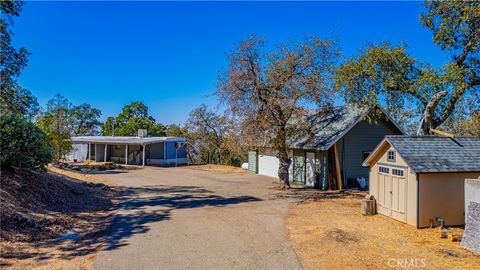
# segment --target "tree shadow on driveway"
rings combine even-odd
[[[171,186],[155,185],[136,188],[129,188],[125,189],[123,198],[118,205],[118,213],[112,218],[111,225],[107,232],[105,245],[102,250],[111,250],[126,245],[126,240],[134,234],[146,233],[149,229],[147,225],[151,223],[170,219],[170,215],[172,211],[180,209],[186,209],[206,207],[218,207],[256,201],[260,201],[259,198],[248,196],[225,197],[214,194],[210,191],[198,186]]]

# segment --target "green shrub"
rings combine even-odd
[[[37,126],[19,115],[8,114],[0,116],[0,164],[2,169],[12,167],[36,169],[45,169],[45,165],[52,160],[51,148],[48,143],[47,135]]]

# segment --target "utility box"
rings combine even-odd
[[[147,137],[148,135],[147,129],[138,129],[138,137]]]

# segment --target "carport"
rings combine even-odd
[[[165,166],[186,164],[186,139],[181,137],[138,137],[116,136],[81,136],[71,138],[72,144],[72,151],[67,155],[67,159],[72,160],[83,161],[90,160],[98,162],[112,162],[121,163],[129,165],[154,165]]]

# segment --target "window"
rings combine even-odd
[[[384,166],[379,166],[378,168],[378,172],[381,173],[385,174],[389,174],[389,168]]]
[[[371,152],[367,151],[363,151],[365,152],[362,152],[362,161],[365,161],[368,156],[369,156]]]
[[[390,162],[395,162],[395,151],[388,151],[387,154],[387,160]]]
[[[404,175],[404,170],[400,169],[393,169],[392,167],[392,175],[399,176],[399,177],[403,177]]]

